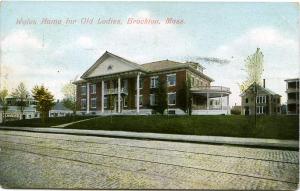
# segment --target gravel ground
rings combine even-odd
[[[99,137],[56,134],[35,133],[15,131],[0,131],[0,185],[5,188],[38,188],[73,189],[199,189],[248,189],[289,190],[297,188],[299,178],[298,155],[297,151],[250,148],[231,146],[170,142],[162,141],[140,140]]]

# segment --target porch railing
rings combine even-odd
[[[104,95],[114,94],[118,94],[118,88],[112,88],[108,89],[104,89]],[[128,92],[127,88],[121,88],[120,91],[121,95],[122,93],[127,94],[128,94]]]
[[[229,92],[230,90],[230,88],[221,86],[195,86],[197,87],[192,87],[192,89],[196,88],[202,90],[206,90],[221,91],[225,91]]]

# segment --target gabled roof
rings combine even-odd
[[[87,78],[89,74],[107,58],[110,57],[112,57],[121,61],[124,63],[129,65],[134,68],[138,70],[145,71],[146,73],[146,70],[138,64],[134,62],[130,61],[126,59],[111,53],[107,51],[90,67],[81,77],[83,79]]]
[[[276,95],[280,96],[280,95],[267,88],[263,87],[260,85],[256,83],[256,87],[262,91],[265,91],[267,94],[272,95]],[[247,89],[242,92],[243,93],[239,95],[241,96],[244,96],[247,91],[254,86],[255,83],[252,83]]]

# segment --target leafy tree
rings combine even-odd
[[[240,86],[240,90],[243,91],[247,89],[250,85],[254,83],[262,85],[261,84],[262,82],[261,77],[262,79],[263,65],[263,58],[264,56],[260,49],[261,48],[257,48],[256,52],[253,54],[247,57],[247,58],[245,61],[245,69],[248,75],[247,80],[243,82]]]
[[[2,89],[4,90],[0,90],[0,102],[2,106],[2,123],[4,124],[6,120],[6,111],[8,110],[7,99],[6,99],[8,95],[8,90],[6,89]]]
[[[29,96],[29,93],[26,88],[24,83],[22,81],[18,86],[12,93],[12,97],[16,98],[16,103],[17,105],[20,109],[22,116],[23,117],[25,107],[27,106],[27,100]]]
[[[48,89],[46,89],[43,85],[41,86],[35,86],[32,91],[32,94],[34,98],[37,102],[37,110],[40,112],[41,116],[42,122],[45,122],[45,119],[48,118],[49,114],[49,112],[54,105],[55,105],[54,101],[54,97]]]
[[[154,108],[158,113],[163,114],[166,109],[168,108],[168,104],[167,89],[166,83],[164,79],[159,78],[157,92],[157,104]]]
[[[76,85],[74,85],[70,80],[70,82],[64,85],[62,89],[62,91],[64,95],[63,101],[63,105],[67,108],[73,111],[74,116],[76,112]]]

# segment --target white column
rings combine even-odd
[[[102,80],[101,83],[101,111],[103,114],[104,110],[104,80]]]
[[[89,89],[90,83],[87,83],[86,86],[86,92],[87,90],[86,94],[87,100],[87,105],[86,112],[88,115],[89,111],[90,99],[90,93]]]
[[[140,89],[139,85],[140,77],[140,73],[137,74],[136,87],[136,110],[138,114],[139,112],[139,99],[140,93],[139,89]]]
[[[223,94],[221,94],[221,111],[223,109],[222,107],[223,103],[222,105],[223,99]]]
[[[207,91],[207,110],[209,110],[209,93]]]
[[[229,95],[227,95],[227,114],[231,113],[230,112],[229,103]]]
[[[118,113],[122,112],[121,111],[121,80],[119,76],[118,78]]]

